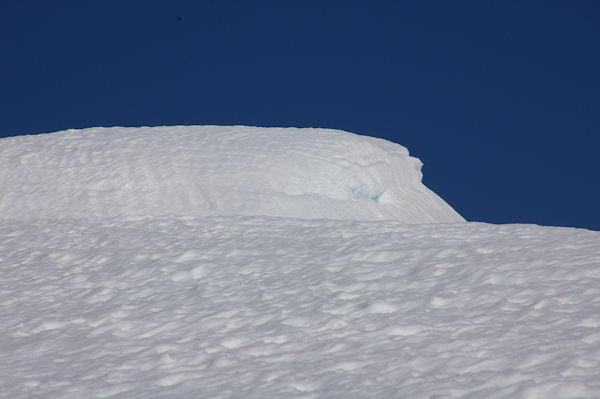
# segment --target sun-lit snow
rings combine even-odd
[[[13,398],[480,398],[600,398],[600,232],[568,228],[467,223],[420,183],[418,164],[400,145],[333,131],[266,130],[247,128],[166,128],[161,129],[102,129],[0,140],[2,185],[0,197],[0,397]],[[241,207],[251,185],[266,191],[255,191],[255,197],[274,205],[279,197],[297,201],[277,209],[296,216],[232,215],[231,211],[264,211],[260,201]],[[240,145],[240,132],[259,137],[275,132],[277,150]],[[289,152],[262,160],[257,154],[277,153],[290,133],[306,136],[293,139],[295,148],[309,148],[311,139],[320,152]],[[376,194],[385,185],[389,198],[423,196],[424,201],[405,208]],[[376,166],[360,175],[357,171],[384,155],[401,177]],[[302,180],[301,164],[321,169],[328,177],[303,169],[312,178]],[[335,203],[341,208],[327,219],[316,216]],[[351,176],[330,189],[324,182],[334,177]],[[220,166],[209,172],[199,170],[210,158]],[[343,143],[329,142],[318,142],[322,134],[332,134]],[[336,166],[346,162],[348,175]],[[432,223],[407,224],[421,218]],[[229,139],[234,152],[224,151]],[[174,192],[184,196],[167,201]],[[24,196],[19,205],[14,193]]]
[[[0,221],[1,286],[0,295],[0,385],[6,398],[48,397],[191,398],[371,397],[392,398],[466,397],[479,398],[596,398],[600,390],[600,233],[582,230],[519,225],[498,226],[474,223],[409,225],[387,222],[330,221],[256,217],[154,218],[136,221],[109,219],[82,222],[76,220]]]
[[[178,215],[264,215],[304,218],[324,218],[366,220],[395,220],[408,223],[462,221],[461,216],[421,183],[421,161],[409,156],[405,147],[383,140],[335,130],[311,129],[202,126],[144,128],[99,128],[67,131],[37,136],[24,136],[0,140],[0,186],[4,189],[0,204],[0,218],[40,218]]]

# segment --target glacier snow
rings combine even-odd
[[[600,398],[600,232],[569,228],[465,222],[453,209],[421,184],[420,162],[399,145],[336,130],[212,127],[100,128],[0,139],[0,397],[105,398],[581,398]]]
[[[23,136],[3,140],[0,149],[0,187],[5,188],[0,207],[0,218],[63,218],[175,215],[260,215],[305,218],[323,218],[365,220],[395,220],[407,223],[438,222],[454,222],[464,220],[453,209],[421,183],[421,161],[409,156],[405,147],[383,140],[334,130],[312,129],[198,126],[144,128],[99,128],[66,131],[36,136]]]

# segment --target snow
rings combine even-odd
[[[306,151],[279,159],[267,158],[269,179],[242,168],[240,156],[256,168],[261,163],[236,143],[230,160],[221,159],[214,176],[225,177],[225,166],[233,169],[223,187],[200,167],[226,143],[261,128],[180,128],[100,129],[0,140],[2,170],[0,245],[0,397],[13,398],[289,398],[599,398],[600,388],[600,231],[529,225],[498,225],[442,219],[455,215],[445,203],[421,185],[418,170],[398,165],[419,165],[400,146],[339,132],[313,130],[303,139],[304,131],[287,131],[266,129],[280,138],[275,147],[288,140],[296,145],[330,134],[355,144],[353,159],[361,159],[360,145],[382,157],[397,150],[399,159],[390,156],[402,178],[377,168],[330,189],[317,176],[293,186],[269,184],[287,172],[301,176],[297,168],[315,160]],[[277,209],[286,215],[259,214],[259,201],[240,208],[231,205],[247,193],[251,182],[266,191],[254,193],[266,202],[295,196],[286,191],[290,186],[305,190],[292,205]],[[419,194],[427,201],[403,209],[402,202],[381,203],[367,198],[351,198],[359,180],[368,196],[377,191],[366,183],[382,182],[393,196]],[[325,157],[325,146],[316,166],[344,175],[328,162],[341,163],[341,152]],[[158,188],[183,195],[204,194],[206,203],[187,197],[171,205]],[[326,219],[310,206],[335,204],[341,209]],[[123,200],[114,205],[93,190],[94,180],[103,181],[104,195]],[[167,161],[171,146],[181,149],[179,161]],[[56,209],[44,201],[43,194],[56,203]],[[24,196],[21,205],[13,197],[15,192]],[[331,148],[349,148],[332,140]],[[206,149],[178,142],[185,139]],[[349,174],[361,168],[348,164]],[[242,176],[253,181],[235,181]]]
[[[5,188],[0,207],[0,218],[69,218],[174,215],[261,215],[303,218],[324,218],[364,220],[394,220],[410,223],[463,221],[462,217],[421,183],[421,161],[409,156],[405,147],[383,140],[334,130],[205,126],[180,126],[145,128],[97,128],[66,131],[37,136],[24,136],[0,140],[0,187]]]

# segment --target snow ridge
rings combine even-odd
[[[0,140],[0,397],[15,398],[379,398],[600,398],[600,233],[577,229],[469,223],[421,183],[420,163],[404,147],[382,140],[331,130],[184,126],[179,127],[86,129]]]
[[[0,206],[0,219],[139,217],[166,215],[264,215],[308,219],[321,218],[355,220],[393,220],[405,223],[459,222],[465,220],[439,197],[422,184],[421,161],[408,155],[406,148],[384,140],[328,129],[314,129],[201,126],[177,126],[173,127],[113,128],[95,128],[65,131],[42,135],[17,137],[0,140],[0,186],[3,190]]]

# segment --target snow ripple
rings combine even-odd
[[[170,215],[265,215],[311,219],[392,220],[413,223],[457,222],[465,220],[439,197],[422,184],[421,161],[409,155],[406,148],[388,141],[331,129],[266,128],[237,126],[173,126],[130,128],[119,127],[72,130],[40,135],[0,139],[0,186],[3,190],[0,206],[0,218],[21,219],[54,218],[92,218],[115,217],[139,218]]]
[[[63,398],[78,397],[129,398],[157,397],[254,398],[285,397],[398,397],[591,398],[600,396],[600,233],[573,229],[518,225],[497,226],[472,223],[409,226],[395,223],[281,219],[261,217],[189,218],[158,218],[129,221],[114,219],[80,221],[74,220],[0,221],[0,303],[0,383],[3,395],[12,398],[45,397]]]

